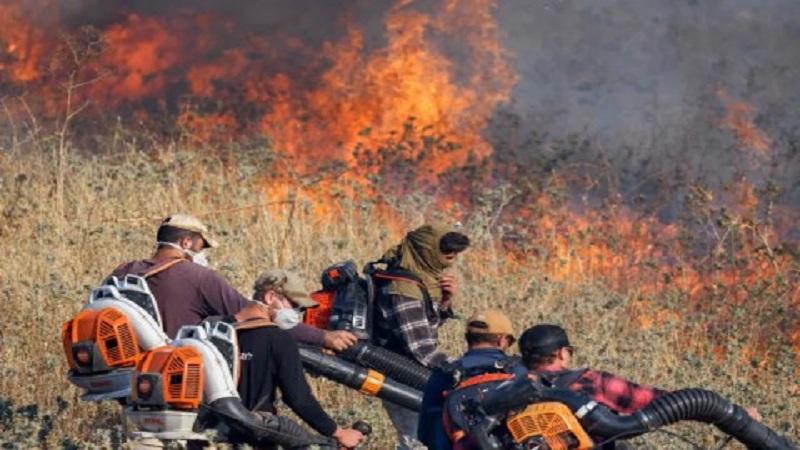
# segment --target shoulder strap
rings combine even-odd
[[[558,374],[550,378],[549,382],[550,381],[552,385],[558,388],[564,389],[568,389],[571,385],[577,381],[587,372],[588,368],[581,368],[583,369],[578,369],[566,371]]]
[[[477,375],[475,375],[465,380],[460,382],[456,387],[456,389],[461,389],[480,384],[497,381],[503,381],[508,380],[514,378],[514,374],[503,372],[488,372]]]
[[[430,297],[426,287],[419,276],[408,270],[398,267],[392,267],[389,261],[380,259],[366,264],[363,269],[363,273],[368,276],[379,279],[391,281],[402,281],[416,284],[421,290],[424,298],[429,301]],[[375,266],[378,264],[386,264],[386,269],[380,269]]]
[[[419,287],[426,302],[431,303],[432,301],[425,285],[420,278],[411,272],[400,269],[392,269],[390,270],[376,270],[371,274],[374,278],[391,281],[398,281],[412,283]]]
[[[442,372],[445,376],[449,377],[452,383],[452,386],[456,386],[458,384],[463,380],[464,374],[464,369],[459,359],[454,361],[446,362],[444,363],[434,370]]]
[[[238,322],[233,325],[236,330],[247,330],[252,329],[272,326],[276,326],[273,322],[267,319],[260,318],[262,319],[255,319],[249,320],[242,322]]]
[[[166,262],[156,265],[148,271],[141,275],[145,279],[155,275],[168,269],[183,261],[187,261],[182,258],[175,258],[166,261]]]

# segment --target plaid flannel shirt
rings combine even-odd
[[[607,372],[587,369],[580,377],[569,386],[570,390],[586,395],[594,400],[607,406],[617,413],[630,414],[646,406],[655,399],[669,392],[648,386],[634,383],[626,379]],[[547,371],[540,371],[549,376],[557,376],[559,372]]]
[[[436,367],[446,362],[448,357],[444,354],[438,351],[438,328],[447,316],[445,311],[440,312],[435,303],[411,298],[400,295],[380,295],[378,302],[378,309],[380,317],[376,324],[376,341],[378,345],[411,358],[427,367]]]

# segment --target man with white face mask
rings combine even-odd
[[[342,447],[353,448],[364,436],[356,430],[340,428],[322,408],[314,397],[305,378],[296,341],[320,345],[331,340],[328,334],[341,332],[325,332],[301,323],[300,310],[318,305],[304,289],[302,281],[293,272],[277,269],[265,272],[256,280],[253,300],[266,305],[271,317],[271,323],[264,321],[243,322],[237,325],[237,336],[239,341],[241,374],[238,389],[244,406],[250,410],[277,413],[274,405],[276,390],[280,389],[283,402],[316,431],[323,435],[335,438]],[[320,340],[314,333],[323,333]],[[346,332],[353,340],[357,338]]]
[[[357,336],[347,331],[335,331],[321,330],[301,323],[301,314],[303,310],[317,306],[317,302],[312,299],[304,288],[302,280],[295,273],[282,269],[273,269],[265,272],[260,275],[254,284],[253,300],[267,305],[274,323],[282,329],[289,330],[291,335],[296,341],[326,348],[336,351],[342,351],[357,342]]]
[[[174,338],[179,328],[185,325],[196,325],[211,316],[221,316],[228,322],[236,322],[256,318],[270,318],[264,305],[251,302],[227,283],[225,279],[215,271],[207,267],[206,251],[219,245],[210,235],[207,227],[196,217],[183,214],[173,214],[162,221],[156,234],[156,251],[150,258],[126,263],[115,269],[111,275],[122,277],[129,273],[144,276],[158,304],[165,332],[170,338]]]

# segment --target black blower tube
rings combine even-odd
[[[701,389],[685,389],[675,391],[658,398],[641,410],[634,414],[647,428],[651,430],[683,420],[691,420],[714,424],[718,429],[731,436],[752,450],[799,450],[796,446],[763,424],[752,419],[743,408],[730,402],[714,392]]]
[[[217,420],[222,420],[233,432],[233,438],[252,445],[265,444],[276,444],[286,449],[303,449],[315,445],[322,449],[335,450],[339,448],[338,444],[334,439],[314,434],[306,430],[287,417],[270,414],[263,415],[254,413],[244,408],[239,397],[225,397],[203,406],[212,413]]]
[[[589,434],[605,438],[630,437],[684,420],[696,421],[712,424],[753,450],[800,450],[796,446],[766,426],[752,419],[743,408],[730,402],[714,392],[701,389],[685,389],[672,392],[656,399],[644,408],[629,416],[617,415],[603,405],[598,405],[579,420]],[[548,388],[536,380],[520,379],[508,383],[497,389],[485,391],[478,404],[486,413],[492,415],[523,407],[536,401],[556,401],[566,404],[574,413],[590,403],[587,397],[568,390]]]
[[[402,384],[392,379],[337,357],[324,354],[317,348],[301,345],[299,347],[301,360],[305,369],[313,374],[325,377],[333,381],[368,394],[376,396],[414,411],[419,411],[422,403],[422,393],[418,390]]]
[[[422,390],[431,374],[431,370],[408,358],[383,348],[364,342],[360,341],[340,354],[344,359],[375,370],[400,383],[418,390]]]

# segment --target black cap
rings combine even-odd
[[[561,348],[571,346],[566,332],[562,327],[551,324],[538,324],[524,331],[519,340],[519,347],[521,355],[526,359],[533,357],[539,357],[551,355],[557,350]]]

